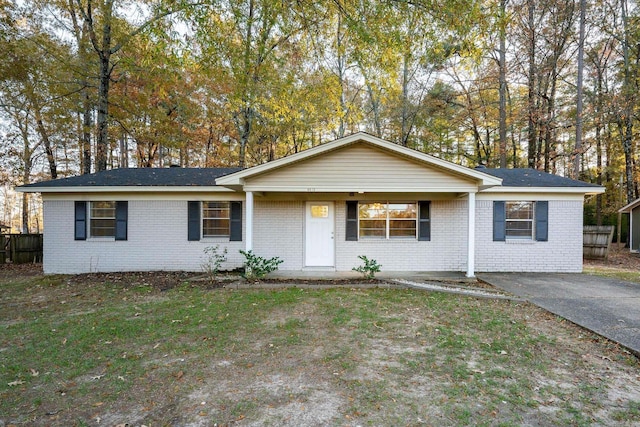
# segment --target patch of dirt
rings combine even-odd
[[[43,274],[42,268],[42,264],[37,263],[35,264],[32,263],[22,264],[4,263],[6,264],[0,264],[0,279],[13,279],[23,277],[30,277]]]
[[[610,248],[608,258],[600,260],[590,259],[584,259],[584,267],[597,267],[622,269],[632,271],[640,271],[640,254],[636,253],[631,253],[630,250],[622,245],[620,247],[615,243],[613,243]]]
[[[133,288],[141,286],[148,286],[159,291],[166,291],[198,278],[202,278],[202,273],[178,272],[123,272],[121,273],[94,273],[80,274],[71,276],[67,279],[67,283],[72,284],[83,284],[92,285],[108,283],[121,286],[125,288]],[[207,282],[206,286],[211,285],[218,287],[222,286],[222,282]]]

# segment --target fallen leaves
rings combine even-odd
[[[11,387],[13,387],[18,386],[24,384],[25,384],[25,382],[21,380],[15,380],[6,384]]]

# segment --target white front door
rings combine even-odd
[[[333,202],[307,202],[306,211],[305,255],[305,266],[324,267],[334,266],[334,206]]]

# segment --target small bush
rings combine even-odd
[[[373,279],[376,273],[380,272],[381,266],[375,259],[369,259],[363,255],[359,255],[358,258],[362,260],[364,264],[357,267],[352,268],[352,270],[363,274],[365,279]]]
[[[263,277],[269,273],[277,270],[279,265],[284,261],[279,258],[275,257],[268,259],[255,255],[251,250],[247,251],[241,250],[239,252],[246,258],[245,265],[244,263],[245,271],[244,277],[248,279],[258,279]]]
[[[201,265],[203,272],[208,276],[210,280],[214,280],[221,267],[223,263],[227,261],[226,255],[227,253],[227,247],[221,253],[220,250],[219,245],[207,247],[203,250],[205,254],[205,258]]]

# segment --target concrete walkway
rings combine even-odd
[[[534,304],[618,343],[627,348],[640,357],[640,284],[583,274],[505,273],[484,273],[477,275],[479,279],[503,290],[522,297]]]

